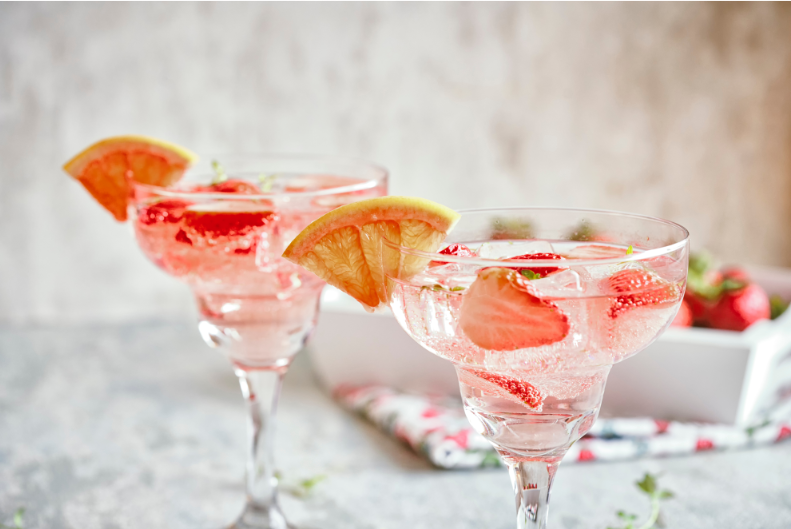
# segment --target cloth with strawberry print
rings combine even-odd
[[[336,398],[346,407],[372,422],[383,431],[401,440],[436,466],[445,469],[466,469],[503,465],[490,443],[471,428],[458,401],[445,397],[407,394],[384,386],[342,386],[334,391]],[[728,425],[668,422],[644,418],[625,419],[598,419],[588,434],[571,447],[564,458],[564,463],[592,461],[616,461],[647,457],[675,456],[710,450],[731,450],[771,444],[791,437],[791,420],[768,420],[749,429]]]

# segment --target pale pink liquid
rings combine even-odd
[[[612,318],[611,309],[618,296],[609,290],[607,280],[611,274],[630,265],[575,267],[572,258],[562,263],[570,269],[531,282],[543,297],[555,303],[568,317],[571,329],[564,339],[549,345],[512,351],[495,351],[480,348],[466,336],[459,324],[460,314],[467,290],[477,276],[478,266],[451,264],[428,267],[424,272],[406,282],[396,282],[391,307],[398,321],[413,338],[430,351],[453,362],[456,366],[466,413],[473,427],[510,458],[544,458],[562,455],[571,443],[590,429],[598,413],[608,373],[613,364],[636,353],[650,343],[668,326],[677,310],[682,297],[655,305],[631,308]],[[529,383],[539,391],[543,397],[540,409],[532,409],[500,387],[476,375],[476,371],[498,374]],[[683,286],[683,269],[677,270],[677,265],[659,262],[653,271],[669,281]],[[563,255],[571,253],[577,243],[567,242],[554,243],[554,252]],[[503,254],[508,255],[507,241],[486,244],[502,245]]]
[[[282,253],[293,238],[312,221],[340,205],[387,194],[384,184],[365,185],[365,180],[327,175],[281,177],[278,187],[269,195],[252,199],[243,194],[229,193],[207,195],[203,186],[183,186],[176,189],[178,196],[166,196],[143,186],[136,189],[136,203],[133,218],[136,238],[145,255],[167,273],[189,284],[196,296],[201,319],[199,329],[209,345],[223,346],[234,362],[246,367],[275,367],[285,365],[303,345],[315,324],[319,295],[324,283],[311,273],[281,258]],[[339,186],[357,189],[344,193],[332,193]]]

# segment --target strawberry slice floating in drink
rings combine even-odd
[[[253,195],[262,193],[258,186],[250,182],[237,179],[230,179],[224,181],[215,183],[209,186],[201,187],[199,192],[216,193],[230,193],[248,195]]]
[[[475,344],[484,349],[504,351],[548,345],[563,340],[568,334],[570,329],[569,318],[553,302],[541,298],[534,287],[514,270],[503,268],[488,268],[480,271],[464,298],[460,313],[459,326],[466,336]]]
[[[173,199],[171,200],[164,200],[150,204],[141,208],[138,217],[138,221],[145,225],[150,225],[163,222],[166,223],[176,223],[180,221],[186,209],[191,203],[181,200]]]
[[[540,391],[533,385],[517,378],[476,369],[459,369],[459,376],[461,381],[471,387],[477,388],[487,394],[510,400],[525,406],[534,411],[541,411],[544,397]]]
[[[276,220],[276,214],[271,206],[265,203],[259,204],[235,201],[191,205],[184,213],[183,217],[184,225],[190,232],[206,238],[213,239],[224,237],[241,236],[266,225]]]
[[[609,317],[616,318],[628,311],[640,307],[649,307],[677,302],[681,294],[678,286],[663,279],[657,275],[646,270],[632,269],[626,269],[617,272],[608,278],[607,282],[610,290],[620,295],[615,296],[609,311]]]
[[[565,270],[565,267],[527,267],[515,269],[530,279],[538,279],[560,270]],[[565,258],[555,253],[535,253],[508,258],[512,260],[565,260]]]

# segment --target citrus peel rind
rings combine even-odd
[[[427,259],[403,254],[382,244],[383,238],[399,245],[427,252],[435,252],[461,215],[446,207],[421,198],[387,196],[365,200],[339,207],[314,221],[297,236],[283,253],[283,257],[311,271],[328,283],[352,296],[367,308],[372,309],[387,301],[389,297],[387,283],[388,278],[406,279],[421,271],[429,263]]]
[[[99,203],[112,213],[118,221],[125,221],[127,217],[127,205],[130,194],[130,179],[140,183],[165,187],[177,182],[189,166],[197,160],[197,156],[188,150],[176,145],[158,139],[132,135],[112,137],[102,140],[90,146],[69,160],[63,167],[66,172],[80,182]]]

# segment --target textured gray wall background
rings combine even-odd
[[[188,316],[192,310],[187,290],[143,260],[125,226],[116,224],[80,187],[59,171],[60,164],[88,144],[109,134],[142,133],[169,139],[200,152],[253,151],[342,153],[372,159],[392,170],[392,193],[421,195],[457,207],[533,204],[620,209],[672,218],[691,229],[696,247],[707,246],[729,261],[791,265],[791,47],[791,8],[778,4],[187,4],[2,4],[0,15],[0,321],[24,323]]]

